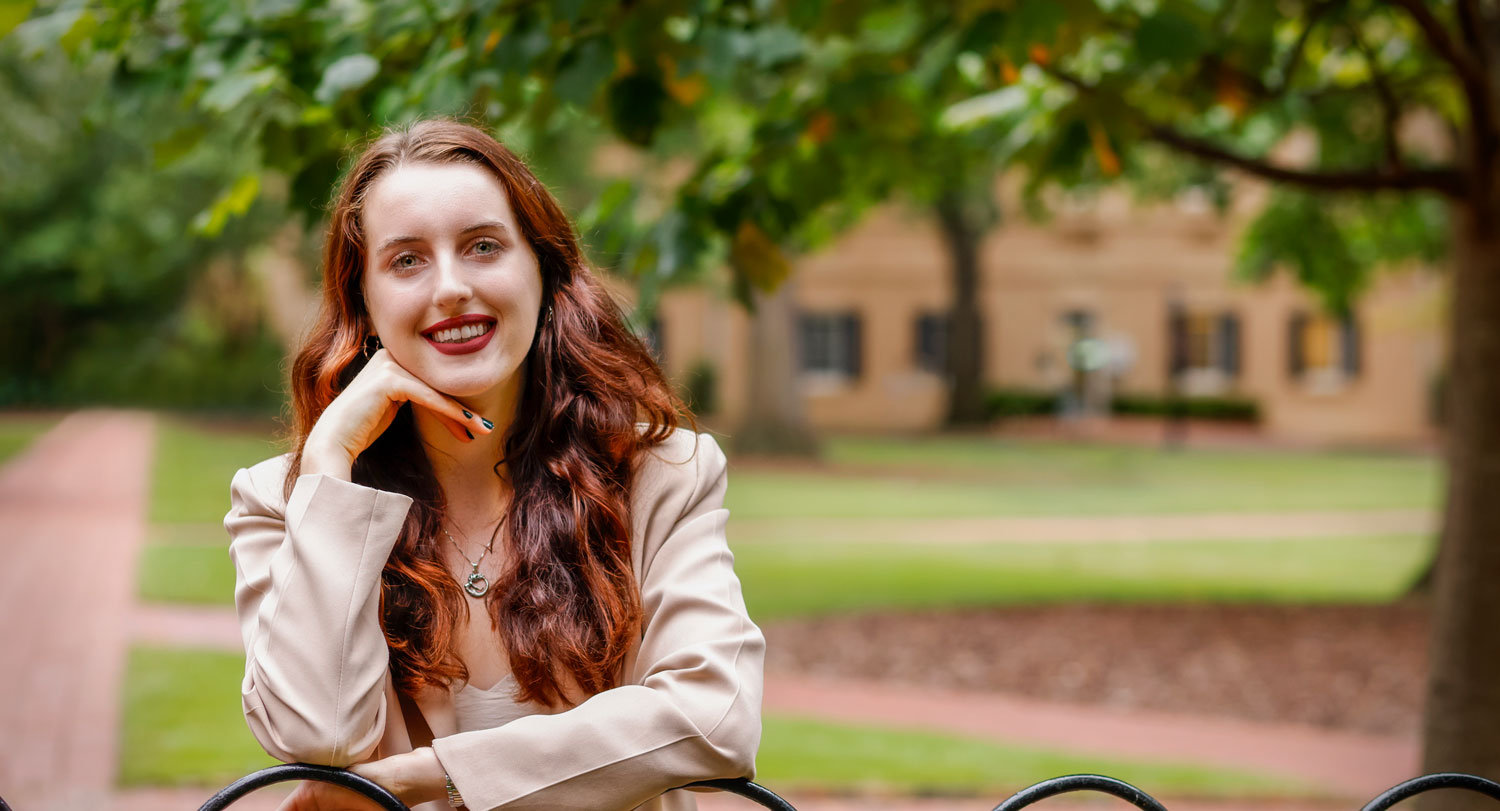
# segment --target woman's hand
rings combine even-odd
[[[395,794],[405,805],[412,806],[428,801],[446,798],[446,774],[433,749],[429,747],[422,747],[409,752],[351,766],[349,770],[378,784]]]
[[[401,366],[382,348],[373,354],[366,365],[324,411],[309,434],[303,453],[302,473],[321,473],[349,481],[354,460],[388,428],[403,403],[409,402],[434,414],[459,441],[470,441],[476,433],[489,433],[494,428],[479,415],[469,413],[462,404],[434,389]]]
[[[445,774],[431,747],[423,747],[413,751],[351,766],[347,770],[372,781],[389,791],[409,807],[446,797]],[[277,811],[384,811],[380,805],[361,794],[332,784],[314,781],[304,781],[282,803]]]
[[[351,790],[320,781],[303,781],[279,806],[278,811],[384,811],[383,807],[372,800]]]

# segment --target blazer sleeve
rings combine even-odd
[[[459,733],[434,740],[433,748],[470,811],[498,809],[630,809],[666,791],[696,780],[753,776],[755,753],[759,743],[764,638],[747,614],[725,535],[726,462],[712,437],[700,437],[678,493],[660,499],[655,506],[681,510],[656,549],[648,549],[639,578],[645,625],[638,653],[624,685],[597,694],[559,714],[526,716],[496,728]]]
[[[388,653],[378,614],[381,572],[403,526],[412,499],[319,474],[299,476],[288,499],[280,498],[284,468],[264,463],[236,473],[231,485],[231,507],[223,523],[231,538],[230,555],[236,568],[235,602],[247,659],[241,699],[247,722],[262,747],[276,759],[342,767],[369,758],[375,751],[385,728]]]

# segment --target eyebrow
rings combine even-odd
[[[376,254],[381,253],[396,245],[422,241],[422,237],[412,236],[396,236],[386,240],[377,247]],[[473,232],[494,228],[506,231],[506,226],[498,221],[486,221],[467,226],[459,232],[459,236],[463,236]]]

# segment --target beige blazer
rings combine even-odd
[[[632,556],[644,614],[643,634],[626,659],[623,683],[556,714],[534,714],[495,728],[458,733],[451,693],[434,690],[404,703],[394,689],[378,615],[380,577],[412,499],[318,474],[298,477],[289,500],[281,497],[290,454],[267,460],[234,475],[226,524],[237,574],[235,598],[246,654],[242,707],[252,732],[269,754],[283,761],[343,766],[431,745],[470,809],[693,809],[688,793],[662,791],[701,779],[752,776],[760,731],[764,638],[746,611],[725,533],[726,459],[712,437],[681,429],[639,460],[631,506],[635,541]]]

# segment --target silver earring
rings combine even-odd
[[[362,353],[367,359],[371,357],[372,353],[381,349],[382,345],[378,335],[370,334],[363,343],[362,348]],[[370,349],[372,341],[374,345],[374,350]]]
[[[546,314],[545,320],[550,323],[553,319],[553,307],[549,304]]]

